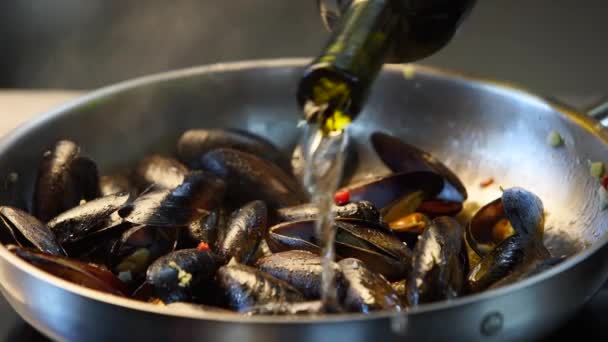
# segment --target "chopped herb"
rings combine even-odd
[[[593,177],[597,178],[601,178],[604,174],[605,170],[604,165],[602,162],[594,162],[590,163],[590,172]]]
[[[563,145],[564,141],[562,137],[559,133],[555,131],[552,131],[548,134],[547,139],[548,143],[553,147],[558,147],[562,145]]]

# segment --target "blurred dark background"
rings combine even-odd
[[[320,21],[315,0],[150,0],[146,1],[70,0],[22,0],[18,1],[0,1],[0,88],[37,88],[90,89],[142,75],[214,62],[281,57],[311,57],[317,53],[327,35]],[[598,96],[608,93],[608,2],[604,0],[567,1],[559,0],[481,0],[457,36],[444,50],[420,63],[448,68],[480,76],[521,84],[535,91],[556,96]]]

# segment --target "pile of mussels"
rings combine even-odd
[[[120,296],[183,310],[236,312],[240,314],[309,314],[320,312],[321,262],[314,227],[317,212],[295,175],[302,173],[301,167],[268,141],[249,132],[233,129],[198,129],[185,132],[179,140],[177,158],[159,155],[148,156],[126,173],[100,176],[95,162],[81,154],[79,146],[71,141],[61,140],[41,157],[31,209],[0,206],[1,240],[14,254],[43,270],[79,285]],[[468,193],[458,177],[433,156],[392,136],[379,132],[371,135],[371,145],[392,173],[345,184],[340,193],[347,193],[348,201],[334,205],[337,259],[334,266],[340,303],[345,311],[366,313],[381,310],[401,310],[421,304],[459,297],[512,283],[548,268],[560,260],[551,257],[543,243],[544,208],[541,199],[522,188],[504,189],[501,197],[482,207],[468,220],[457,219]]]

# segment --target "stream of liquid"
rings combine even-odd
[[[334,220],[331,209],[334,202],[334,195],[340,184],[342,177],[344,162],[344,156],[348,137],[346,131],[324,133],[318,125],[309,123],[304,126],[304,132],[301,144],[305,164],[303,176],[303,183],[311,197],[318,210],[318,216],[315,226],[315,231],[321,251],[322,269],[321,301],[325,312],[336,312],[341,310],[337,295],[334,270],[332,266],[335,257],[334,244],[335,235]],[[315,106],[307,106],[306,111],[317,111],[325,109]],[[309,117],[312,113],[304,113]]]

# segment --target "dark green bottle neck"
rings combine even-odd
[[[356,116],[362,108],[371,86],[387,57],[399,23],[399,17],[393,7],[391,0],[355,0],[337,23],[328,42],[320,56],[309,65],[301,81],[298,92],[298,100],[303,107],[307,101],[311,101],[319,105],[326,104],[352,118]]]

